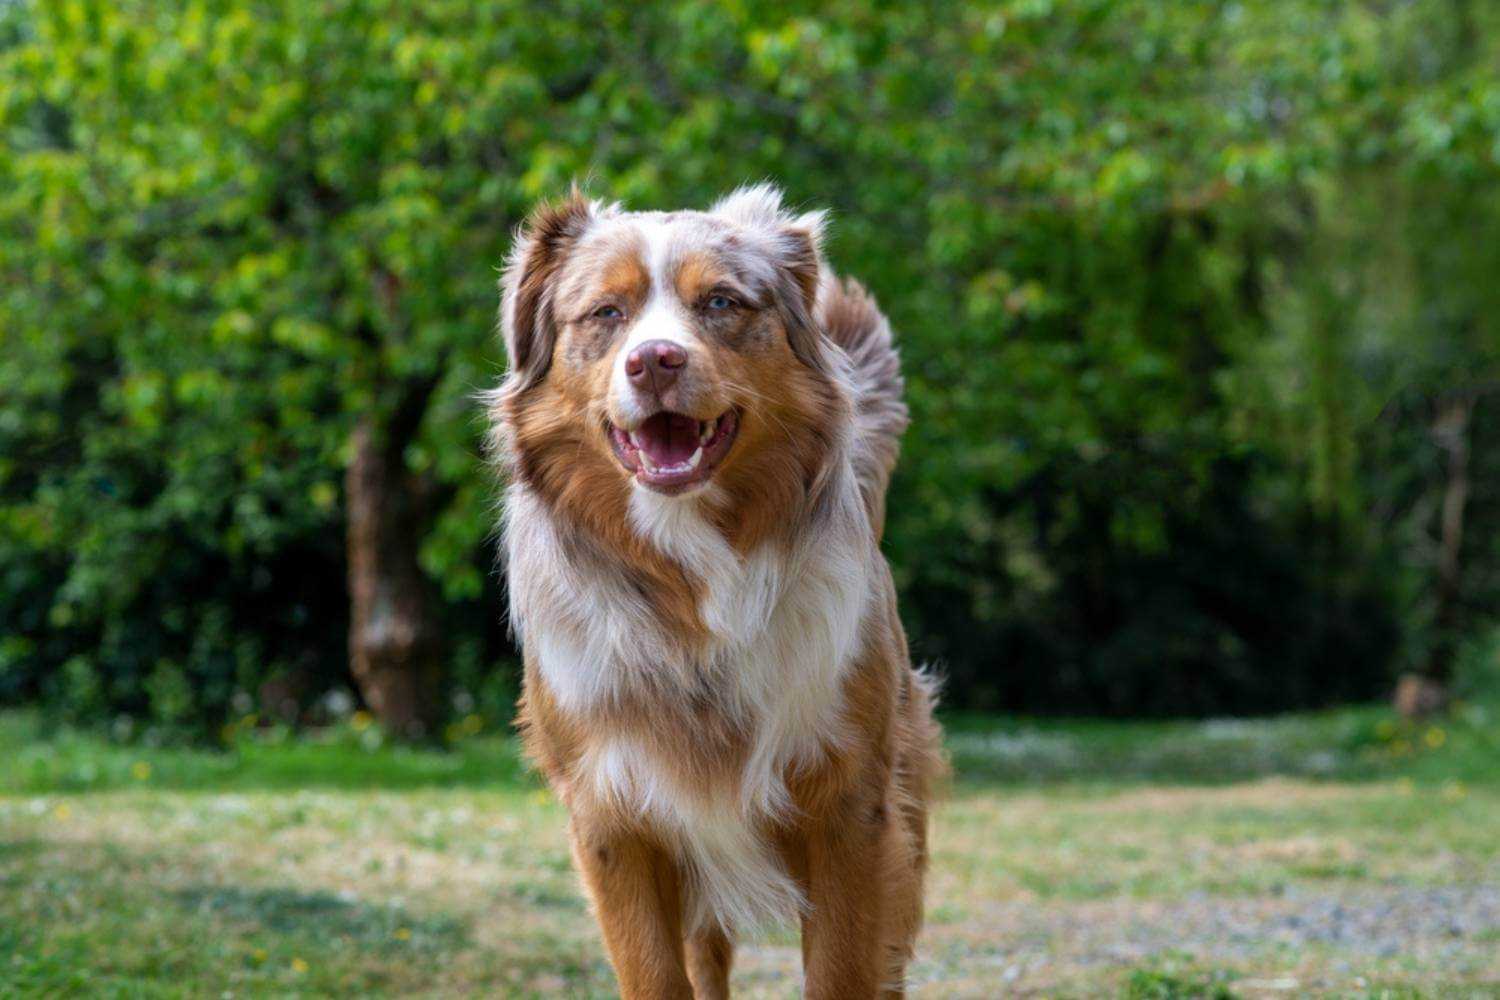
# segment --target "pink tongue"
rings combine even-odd
[[[648,419],[635,434],[642,448],[657,466],[672,466],[687,462],[698,446],[698,421],[680,414],[660,413]]]

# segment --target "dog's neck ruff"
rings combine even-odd
[[[625,699],[713,697],[725,712],[754,723],[775,693],[799,686],[836,687],[841,669],[857,651],[858,629],[869,595],[874,542],[848,463],[838,461],[817,507],[801,512],[785,534],[741,556],[703,514],[703,503],[712,501],[714,487],[690,497],[666,497],[638,487],[632,491],[628,515],[636,533],[699,585],[698,614],[709,635],[706,641],[688,644],[665,623],[635,584],[627,559],[558,522],[556,513],[524,483],[514,482],[507,491],[504,524],[512,626],[533,655],[552,696],[564,711],[584,716]]]

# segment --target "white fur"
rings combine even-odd
[[[782,206],[782,195],[779,189],[768,183],[742,186],[718,201],[710,211],[715,214],[752,229],[759,230],[769,235],[777,235],[788,229],[800,229],[811,235],[816,245],[821,243],[829,213],[823,210],[814,210],[791,218]]]
[[[584,715],[629,689],[689,689],[692,681],[690,666],[668,648],[654,661],[643,658],[643,638],[662,634],[652,610],[617,570],[588,552],[566,553],[544,504],[522,485],[514,483],[507,491],[504,519],[512,623],[523,643],[534,652],[543,677],[563,710]]]
[[[644,395],[632,385],[625,371],[626,361],[632,351],[647,341],[660,339],[673,343],[691,352],[695,350],[697,338],[683,313],[681,304],[673,293],[670,277],[674,240],[673,228],[657,218],[632,220],[632,227],[645,241],[645,260],[650,278],[650,292],[639,316],[632,319],[625,342],[618,351],[612,375],[610,391],[624,426],[633,427],[653,414],[659,406],[658,400]]]
[[[729,929],[745,929],[793,920],[807,905],[799,889],[758,834],[754,822],[732,803],[673,785],[664,769],[639,742],[616,738],[593,745],[580,763],[580,777],[589,783],[591,794],[652,820],[677,844],[689,882],[687,924],[695,928],[715,923]]]
[[[813,539],[799,539],[787,553],[769,545],[741,560],[720,534],[704,519],[694,498],[665,497],[637,486],[632,495],[631,518],[638,531],[705,584],[700,614],[717,641],[710,653],[716,694],[734,714],[755,724],[756,739],[742,782],[742,806],[751,811],[773,814],[789,807],[783,776],[787,766],[818,753],[817,734],[829,732],[845,667],[857,650],[859,631],[870,589],[870,547],[857,506],[835,512],[834,523]]]

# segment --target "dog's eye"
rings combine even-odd
[[[729,309],[734,307],[735,301],[726,295],[720,294],[716,294],[709,297],[705,303],[706,308],[713,311],[720,311]]]
[[[611,304],[607,304],[601,306],[594,310],[592,317],[603,320],[615,320],[623,318],[623,312],[617,307]]]

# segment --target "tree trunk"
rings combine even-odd
[[[352,674],[372,713],[393,733],[408,739],[420,739],[433,733],[440,710],[441,644],[429,584],[418,563],[418,551],[426,520],[421,492],[405,471],[403,457],[406,434],[380,430],[368,419],[353,432],[351,461],[346,474],[348,590],[352,606],[348,647]]]
[[[1469,429],[1478,394],[1464,393],[1447,398],[1441,403],[1432,431],[1435,441],[1447,454],[1447,471],[1441,511],[1434,641],[1421,674],[1403,677],[1397,691],[1396,708],[1405,716],[1414,717],[1430,714],[1446,706],[1457,647],[1461,588],[1461,556],[1465,513],[1469,492]]]

